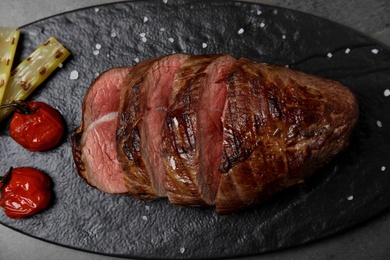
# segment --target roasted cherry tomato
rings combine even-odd
[[[50,149],[57,145],[63,137],[64,129],[63,119],[61,115],[57,110],[43,102],[15,102],[16,109],[14,114],[12,117],[10,125],[10,136],[19,144],[30,151],[42,151]]]
[[[51,200],[52,194],[50,178],[43,172],[31,167],[21,167],[12,169],[0,179],[1,181],[0,185],[1,191],[0,205],[7,216],[14,219],[18,219],[33,215],[47,208]]]

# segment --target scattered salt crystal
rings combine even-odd
[[[62,68],[63,66],[62,62],[61,64],[60,62],[58,65],[58,68]]]
[[[134,61],[138,63],[139,62],[139,58],[135,58]]]
[[[386,166],[382,166],[381,169],[381,171],[386,171]]]
[[[94,55],[98,55],[100,53],[99,50],[94,50],[93,53]]]
[[[347,48],[345,51],[346,54],[349,54],[351,50],[349,49],[351,48]]]
[[[257,10],[257,15],[260,15],[262,12],[263,11]]]
[[[240,34],[244,33],[244,29],[242,28],[240,28],[237,33]]]
[[[353,196],[349,196],[347,199],[350,201],[353,200],[354,197]]]
[[[168,40],[172,43],[174,42],[174,39],[170,37]]]
[[[99,8],[95,8],[95,12],[98,12],[99,10]]]
[[[332,53],[328,53],[327,56],[329,58],[333,57],[332,56]]]
[[[275,16],[278,12],[278,10],[276,8],[274,11],[273,9],[273,14],[275,14]]]
[[[184,254],[183,253],[185,252],[185,248],[184,247],[180,247],[180,253]]]
[[[376,121],[378,127],[382,127],[382,122],[378,120],[377,119],[377,123]]]
[[[150,206],[148,205],[146,205],[145,208],[146,210],[150,210]]]
[[[116,37],[117,35],[115,31],[111,31],[111,37]]]
[[[379,50],[377,49],[373,49],[370,51],[374,54],[378,54]]]
[[[165,28],[160,28],[160,31],[165,31]]]
[[[110,54],[105,55],[108,57],[106,58],[110,57]]]
[[[147,216],[142,216],[142,218],[145,222],[146,221],[148,220]]]
[[[286,39],[286,35],[282,35],[282,39]]]
[[[73,80],[74,80],[78,79],[79,75],[78,71],[74,70],[72,71],[71,71],[70,75],[70,79]]]
[[[145,24],[148,20],[149,19],[145,16],[144,15],[143,21]]]
[[[164,0],[162,1],[166,4],[168,1],[169,0]]]
[[[202,48],[206,48],[208,46],[207,43],[203,42],[202,44]]]
[[[387,88],[384,92],[384,96],[386,97],[390,96],[390,90],[388,89]]]
[[[97,50],[100,50],[102,46],[100,45],[102,44],[96,44],[95,47]]]
[[[139,34],[141,38],[142,41],[145,42],[147,41],[146,37],[146,33],[142,32],[144,33],[141,33]]]
[[[99,73],[97,72],[96,71],[94,75],[97,77],[99,76]]]
[[[265,23],[263,22],[261,22],[260,25],[261,28],[264,28],[265,27]]]

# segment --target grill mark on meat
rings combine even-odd
[[[197,143],[199,151],[199,166],[198,181],[202,198],[210,205],[214,205],[221,174],[218,169],[221,162],[222,147],[223,141],[223,128],[221,119],[227,98],[227,90],[226,77],[236,60],[231,55],[224,55],[213,62],[208,66],[206,72],[208,76],[201,94],[197,116],[198,127],[197,138]]]
[[[75,159],[76,168],[79,175],[85,179],[89,184],[104,192],[111,193],[126,193],[127,190],[124,184],[122,169],[116,158],[116,149],[115,145],[116,141],[115,135],[117,120],[116,116],[117,112],[119,97],[119,91],[125,77],[131,69],[125,68],[115,68],[102,73],[91,85],[86,94],[83,103],[83,117],[80,126],[71,137],[72,145],[72,152]]]
[[[162,58],[155,59],[142,62],[133,67],[132,71],[126,78],[120,93],[120,99],[118,111],[118,124],[116,133],[118,160],[121,164],[123,169],[125,184],[130,194],[139,199],[144,200],[150,200],[159,198],[154,188],[152,187],[150,177],[141,155],[141,136],[142,122],[146,104],[146,83],[145,79],[149,70],[155,62]]]
[[[180,54],[174,54],[165,57],[155,62],[149,71],[146,80],[147,84],[146,85],[146,109],[144,113],[143,122],[141,133],[141,153],[150,177],[152,186],[153,186],[158,196],[162,197],[167,195],[167,192],[165,188],[165,168],[162,161],[161,148],[162,140],[162,132],[166,122],[166,117],[167,111],[171,97],[175,74],[188,57],[188,55]]]
[[[331,160],[338,153],[348,145],[349,136],[358,118],[358,110],[356,102],[351,92],[345,87],[335,82],[281,67],[258,63],[244,59],[240,59],[232,70],[228,80],[228,103],[224,123],[224,141],[222,162],[220,168],[225,172],[221,179],[216,201],[216,209],[218,213],[223,214],[260,203],[276,192],[287,187],[300,182],[308,177],[316,170]],[[256,120],[250,115],[257,115]]]
[[[196,146],[197,126],[197,112],[201,89],[205,83],[206,77],[205,71],[210,63],[216,59],[220,55],[213,55],[209,56],[192,56],[181,66],[175,77],[172,94],[172,103],[168,113],[166,126],[163,131],[163,153],[164,151],[163,161],[166,168],[166,179],[165,186],[169,201],[174,204],[192,206],[206,205],[206,203],[201,197],[197,176],[198,170],[198,151]]]
[[[226,88],[224,84],[225,74],[235,60],[229,55],[207,55],[203,56],[194,56],[188,59],[182,66],[176,76],[173,93],[177,93],[168,114],[167,125],[163,132],[164,144],[164,161],[167,169],[166,186],[170,203],[189,206],[214,205],[214,199],[219,181],[218,167],[213,167],[214,160],[218,162],[221,146],[218,141],[222,141],[222,127],[221,118],[226,98]],[[212,133],[215,129],[219,133]],[[205,137],[206,133],[211,135]]]

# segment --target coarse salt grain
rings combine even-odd
[[[63,66],[62,62],[61,64],[60,62],[58,65],[58,68],[62,68]]]
[[[99,10],[99,8],[95,8],[95,12],[98,12]]]
[[[160,28],[160,31],[165,31],[167,29],[163,28]]]
[[[265,23],[263,22],[261,22],[260,25],[261,28],[264,28],[265,27]]]
[[[376,121],[378,127],[382,127],[382,122],[378,120],[377,119],[377,123]]]
[[[150,206],[148,205],[146,205],[145,208],[146,210],[150,210]]]
[[[377,49],[373,49],[370,51],[374,54],[378,54],[379,50]]]
[[[329,58],[331,58],[333,56],[332,53],[328,53],[327,56]]]
[[[110,57],[110,54],[105,55],[108,57],[106,58]]]
[[[286,39],[286,35],[282,35],[282,39]]]
[[[72,71],[71,71],[70,75],[70,79],[73,80],[74,80],[78,79],[79,75],[78,71],[74,70]]]
[[[257,15],[260,15],[262,12],[263,11],[257,10]]]
[[[166,4],[168,1],[169,0],[164,0],[162,1]]]
[[[354,197],[353,196],[349,196],[347,199],[350,201],[353,200]]]
[[[146,221],[148,220],[147,216],[142,216],[142,218],[145,222]]]
[[[93,53],[94,55],[98,55],[100,53],[99,50],[94,50]]]
[[[170,37],[168,40],[172,43],[174,42],[174,39]]]
[[[386,166],[382,166],[381,169],[381,171],[386,171]]]
[[[237,33],[240,34],[244,33],[244,29],[242,28],[240,28]]]
[[[144,16],[143,21],[145,23],[149,20],[148,17]]]
[[[135,58],[134,61],[138,63],[139,62],[139,58]]]
[[[185,248],[184,247],[180,247],[180,253],[184,254],[183,253],[185,252]]]
[[[351,48],[347,48],[345,51],[346,54],[349,54],[351,50],[349,49]]]
[[[390,96],[390,90],[388,89],[387,88],[384,92],[384,96],[386,97]]]
[[[140,33],[139,36],[141,37],[145,37],[146,35],[146,33]]]
[[[113,38],[117,36],[116,32],[115,31],[111,31],[111,37],[113,37]]]
[[[202,44],[202,48],[206,48],[208,46],[207,43],[203,42]]]
[[[147,40],[147,38],[145,37],[143,37],[141,38],[142,42],[146,42]]]
[[[100,50],[102,46],[100,45],[102,44],[96,44],[95,47],[97,50]]]

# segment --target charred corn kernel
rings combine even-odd
[[[2,104],[3,97],[9,78],[14,59],[15,54],[18,41],[19,40],[20,32],[18,28],[12,28],[0,27],[0,104]]]
[[[23,61],[11,72],[8,84],[3,97],[3,104],[18,100],[25,100],[48,76],[67,59],[70,53],[55,37],[51,36],[47,41],[40,46],[29,56]],[[0,109],[0,122],[13,111],[10,109]]]

